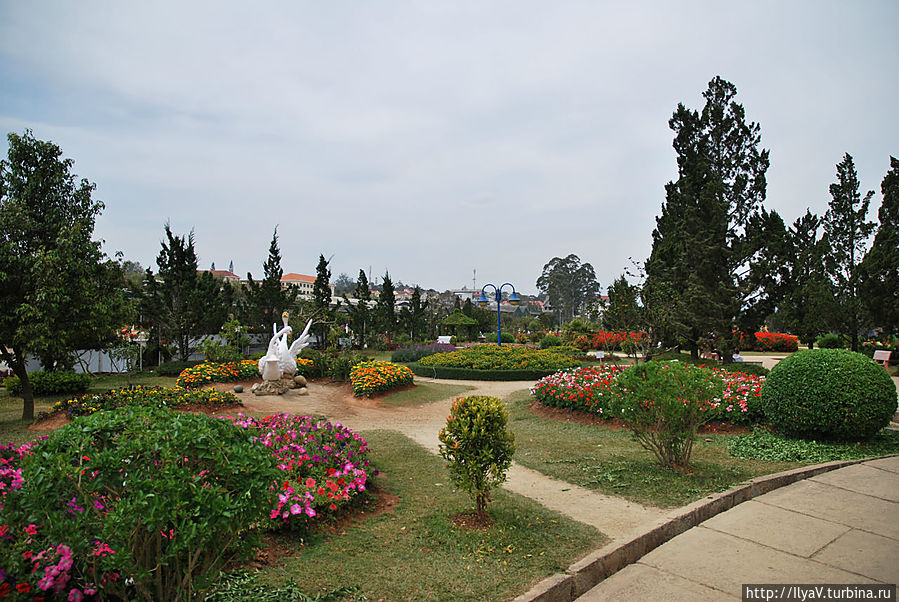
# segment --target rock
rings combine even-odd
[[[265,381],[254,386],[252,390],[253,393],[260,396],[265,395],[281,395],[289,390],[289,385],[283,380],[271,381]]]
[[[243,386],[238,384],[239,385],[235,385],[233,388],[234,393],[243,393],[244,389]]]
[[[308,395],[309,393],[307,388],[305,387],[299,387],[301,388],[297,389],[297,394],[303,396]]]
[[[259,387],[259,383],[254,383],[251,388],[251,392],[252,391],[256,392],[254,391]]]
[[[307,381],[305,377],[301,375],[298,375],[294,377],[294,382],[301,387],[306,387],[307,383]]]

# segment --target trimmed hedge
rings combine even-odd
[[[92,383],[92,378],[90,374],[78,373],[71,371],[57,371],[49,372],[37,371],[29,374],[28,379],[31,384],[34,395],[49,395],[87,392]],[[4,381],[7,389],[11,395],[19,396],[22,392],[21,380],[16,376],[10,376]]]
[[[501,381],[536,380],[557,372],[555,370],[480,370],[468,368],[459,368],[432,366],[423,366],[417,363],[411,363],[406,365],[417,376],[442,379]]]
[[[184,370],[195,366],[204,363],[203,359],[194,361],[175,361],[165,362],[156,367],[155,370],[156,374],[160,376],[179,376]]]
[[[778,363],[769,375],[761,391],[760,404],[766,418],[780,431],[790,436],[815,439],[858,440],[869,438],[887,425],[897,408],[897,394],[895,385],[884,369],[862,354],[842,349],[817,349],[797,352]]]

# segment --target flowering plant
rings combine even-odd
[[[289,526],[293,528],[307,528],[313,518],[330,515],[349,502],[353,497],[366,490],[369,462],[366,457],[368,449],[365,439],[339,423],[335,424],[307,416],[295,416],[283,414],[256,419],[241,415],[223,417],[251,433],[254,441],[261,443],[275,459],[281,474],[269,490],[271,508],[268,516],[276,526]]]
[[[216,406],[223,405],[242,405],[241,399],[229,392],[221,392],[210,389],[205,390],[161,387],[144,387],[138,386],[130,389],[116,389],[98,393],[84,395],[57,402],[51,408],[49,412],[41,412],[38,416],[39,420],[57,413],[64,413],[71,417],[90,415],[101,410],[109,410],[126,406],[178,407],[188,405]]]
[[[510,345],[483,344],[446,353],[435,354],[421,359],[419,365],[430,366],[473,369],[479,370],[556,370],[576,367],[580,363],[565,354],[556,352],[552,349],[540,350]]]
[[[355,396],[370,395],[413,383],[413,373],[409,368],[388,362],[376,361],[365,361],[355,365],[350,372],[350,378]]]

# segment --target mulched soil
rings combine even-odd
[[[451,519],[452,522],[455,527],[476,531],[488,529],[492,526],[493,522],[492,517],[486,516],[483,520],[476,514],[478,513],[472,511],[454,515]]]
[[[529,412],[543,419],[571,422],[588,425],[600,426],[615,430],[626,430],[627,428],[619,418],[600,419],[598,415],[592,413],[575,410],[571,411],[560,408],[554,408],[545,406],[538,401],[534,400],[529,403],[527,407]],[[751,433],[751,428],[730,423],[726,421],[712,421],[700,427],[698,432],[704,434],[718,434],[727,435]]]

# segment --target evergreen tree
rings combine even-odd
[[[0,357],[22,382],[23,420],[34,418],[33,390],[26,369],[26,358],[33,353],[37,354],[47,370],[73,366],[75,349],[106,347],[114,340],[123,321],[122,267],[102,254],[101,242],[92,239],[96,218],[104,208],[102,203],[91,198],[95,185],[82,178],[78,183],[72,171],[73,159],[63,159],[61,149],[56,144],[35,139],[27,129],[22,136],[10,132],[7,159],[0,161]]]
[[[174,236],[169,225],[164,226],[166,240],[161,242],[162,249],[157,257],[158,275],[154,276],[150,268],[146,270],[142,310],[145,320],[151,324],[150,336],[156,343],[166,339],[174,344],[180,360],[185,362],[196,348],[202,335],[218,333],[227,318],[233,302],[233,290],[228,282],[217,280],[208,272],[198,273],[198,260],[195,250],[193,231],[187,236]]]
[[[882,203],[878,213],[879,223],[872,247],[865,256],[862,263],[862,272],[863,280],[861,287],[863,301],[875,327],[880,327],[888,334],[899,334],[899,160],[890,156],[891,167],[881,183]]]
[[[329,263],[322,254],[320,256],[316,271],[316,279],[313,286],[313,302],[318,319],[314,327],[321,347],[328,347],[328,333],[333,321],[333,313],[330,308],[332,295],[331,294],[330,281],[331,273],[328,267]]]
[[[386,270],[381,287],[381,291],[376,306],[376,312],[379,328],[389,339],[396,330],[395,294],[393,284],[387,271]]]
[[[426,312],[429,304],[427,300],[422,300],[420,287],[416,286],[413,290],[408,308],[404,308],[401,312],[402,319],[406,329],[413,341],[417,341],[421,339],[427,325]]]
[[[787,263],[789,287],[778,309],[778,318],[786,329],[797,334],[799,340],[811,348],[819,335],[826,330],[828,322],[833,311],[833,294],[830,283],[826,278],[823,261],[823,242],[817,235],[822,220],[807,210],[805,215],[795,220],[788,232],[789,258]]]
[[[839,311],[835,313],[833,325],[835,330],[849,337],[852,351],[858,351],[858,334],[862,324],[862,308],[858,294],[860,275],[860,263],[863,258],[867,240],[874,229],[875,223],[867,221],[868,208],[874,192],[869,190],[863,198],[859,191],[860,185],[852,157],[847,152],[837,167],[837,182],[830,185],[831,201],[823,222],[826,253],[824,258],[827,274],[834,286]]]
[[[747,243],[754,252],[750,260],[742,309],[738,315],[737,322],[738,329],[746,333],[754,333],[760,329],[768,317],[773,315],[789,291],[793,283],[791,279],[789,266],[792,250],[790,238],[786,227],[782,219],[776,211],[768,212],[764,208],[759,213],[750,218]]]
[[[259,282],[254,281],[251,273],[247,273],[247,284],[246,291],[247,305],[246,310],[247,322],[255,332],[269,332],[273,324],[280,324],[281,315],[284,311],[288,311],[295,305],[298,294],[296,288],[292,286],[283,289],[281,280],[283,276],[283,271],[281,265],[281,257],[276,226],[270,245],[269,254],[263,265],[263,279]]]
[[[371,293],[368,279],[364,271],[360,269],[358,278],[357,278],[354,291],[355,304],[351,303],[344,293],[343,297],[352,329],[359,341],[360,348],[365,348],[366,342],[366,336],[370,328],[372,320],[372,313],[369,304],[371,300]]]
[[[638,331],[641,327],[641,309],[638,302],[639,292],[638,287],[631,285],[623,274],[611,284],[607,292],[609,299],[602,318],[603,326],[606,330],[620,332]]]
[[[703,95],[707,103],[700,114],[679,104],[668,124],[675,133],[674,147],[678,156],[678,180],[666,184],[666,198],[654,232],[652,253],[647,263],[647,293],[657,298],[653,291],[677,291],[669,301],[672,305],[671,322],[678,339],[696,356],[701,342],[711,333],[726,362],[730,361],[736,342],[732,333],[744,316],[740,314],[759,291],[746,268],[761,251],[755,241],[762,240],[751,230],[764,221],[759,217],[766,192],[765,174],[769,164],[768,151],[759,149],[761,138],[758,124],[746,122],[744,108],[734,101],[737,91],[733,84],[716,76]]]

